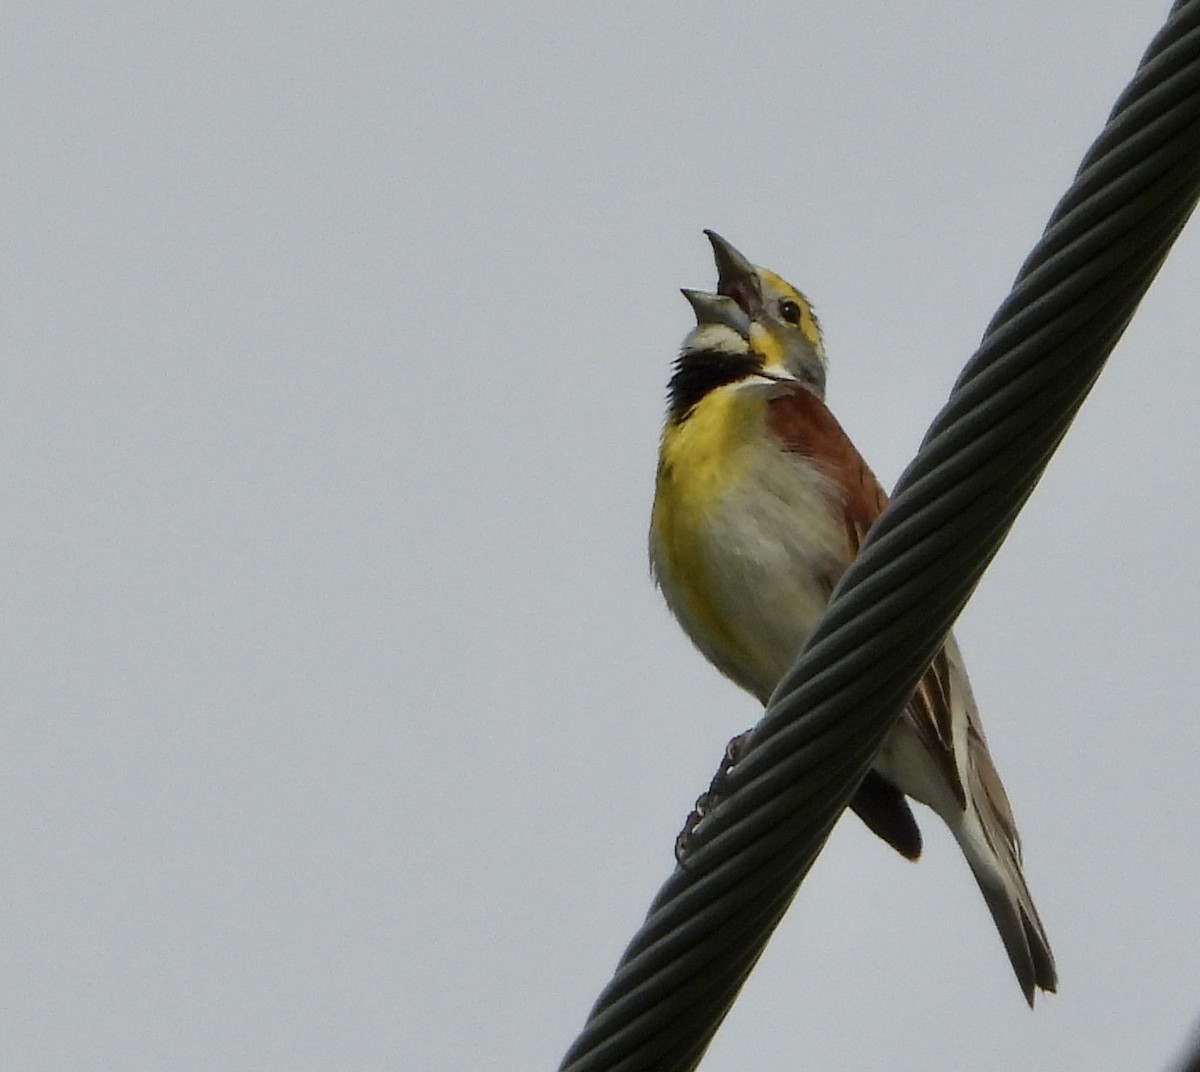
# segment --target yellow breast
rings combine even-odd
[[[773,386],[740,384],[712,390],[682,422],[668,422],[661,444],[650,544],[652,569],[669,606],[694,643],[718,669],[764,702],[803,642],[829,596],[824,580],[829,550],[840,538],[831,483],[805,459],[784,453],[765,427],[765,407]]]
[[[710,525],[732,486],[745,476],[752,463],[752,453],[764,434],[764,406],[751,392],[724,387],[709,393],[681,423],[668,423],[662,437],[652,518],[651,565],[669,605],[687,632],[713,662],[747,658],[710,599]]]

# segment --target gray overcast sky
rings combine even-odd
[[[807,290],[827,327],[832,406],[889,486],[914,449],[1168,7],[1167,0],[1013,0],[1009,3],[380,3],[34,4],[17,0],[5,17],[6,221],[0,448],[3,636],[0,640],[0,1064],[18,1070],[545,1069],[555,1067],[671,865],[672,838],[730,736],[758,718],[754,703],[711,671],[673,625],[647,577],[645,539],[665,378],[690,314],[676,288],[713,284],[706,225]],[[1025,838],[1027,873],[1060,963],[1061,993],[1027,1010],[969,871],[939,821],[922,811],[926,858],[908,865],[853,821],[841,824],[704,1061],[704,1069],[1167,1069],[1200,1014],[1200,744],[1195,471],[1200,230],[1186,232],[958,629],[985,720]]]

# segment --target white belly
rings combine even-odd
[[[827,604],[831,588],[846,567],[846,533],[834,484],[803,458],[764,449],[705,517],[701,576],[675,579],[660,576],[667,601],[694,642],[719,669],[765,704],[777,683],[792,663]],[[716,644],[687,612],[679,590],[695,585],[733,643]]]

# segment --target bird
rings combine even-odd
[[[684,290],[698,321],[685,339],[668,382],[666,418],[661,435],[649,543],[652,576],[683,631],[715,668],[765,705],[806,641],[868,530],[887,504],[887,494],[825,402],[827,360],[820,326],[807,297],[776,273],[754,265],[719,234],[707,230],[719,274],[716,292]],[[979,886],[1027,1002],[1032,1006],[1036,990],[1056,991],[1057,971],[1047,936],[1023,874],[1021,849],[1012,809],[990,754],[959,646],[950,633],[888,736],[849,805],[871,830],[909,860],[920,857],[923,842],[909,798],[930,807],[950,828]]]

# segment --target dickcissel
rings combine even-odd
[[[715,667],[765,705],[808,637],[865,534],[888,501],[883,489],[824,401],[827,362],[818,323],[805,296],[771,271],[754,266],[725,240],[709,231],[719,274],[718,294],[684,290],[698,321],[685,340],[668,385],[668,412],[661,441],[650,541],[652,573],[683,630]],[[921,854],[921,836],[907,798],[929,805],[951,829],[981,889],[1026,998],[1032,1005],[1035,989],[1056,990],[1056,970],[1049,943],[1022,873],[1020,845],[1011,807],[990,755],[958,645],[949,635],[849,805],[872,830],[910,860]]]

